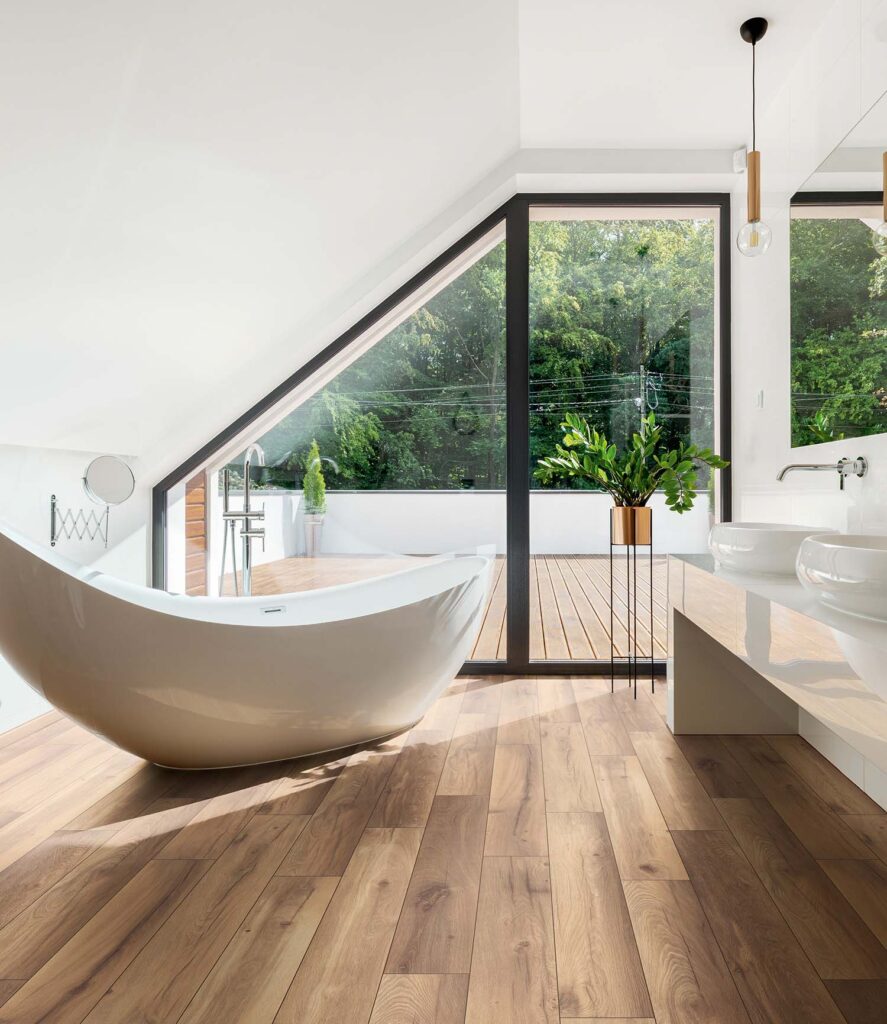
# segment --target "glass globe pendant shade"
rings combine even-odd
[[[881,256],[887,256],[887,220],[880,223],[874,230],[873,237],[873,242],[876,252]]]
[[[742,227],[737,236],[737,246],[741,254],[750,257],[759,256],[766,252],[769,247],[772,235],[769,227],[760,220],[748,222]]]

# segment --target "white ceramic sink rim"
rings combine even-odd
[[[887,536],[877,535],[848,535],[832,532],[816,533],[807,539],[815,540],[819,544],[832,548],[845,548],[879,554],[887,553]]]
[[[719,564],[725,569],[735,572],[767,576],[794,577],[797,553],[804,539],[812,535],[826,531],[820,526],[755,522],[733,522],[714,524],[709,535],[709,549]]]
[[[798,553],[796,569],[798,579],[805,590],[827,605],[843,612],[883,622],[887,620],[887,536],[860,534],[847,535],[837,534],[832,531],[810,536],[803,541]]]

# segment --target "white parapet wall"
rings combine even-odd
[[[506,499],[503,491],[460,490],[456,491],[328,491],[320,554],[361,556],[394,554],[419,555],[485,550],[506,553]],[[531,549],[533,554],[605,554],[609,548],[609,512],[612,502],[604,493],[546,492],[531,493]],[[301,492],[256,491],[253,507],[264,507],[265,548],[255,542],[253,560],[256,565],[305,554]],[[654,549],[657,554],[705,552],[711,517],[707,495],[701,495],[694,509],[680,516],[667,509],[662,493],[653,496]],[[221,505],[214,492],[210,499],[211,533],[210,592],[215,593],[221,566]],[[184,559],[181,545],[170,536],[169,586],[173,591],[184,588]],[[243,498],[232,494],[232,507],[239,508]],[[237,539],[237,565],[242,560]],[[230,547],[227,565],[230,572]]]

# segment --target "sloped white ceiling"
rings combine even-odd
[[[738,148],[750,140],[750,91],[751,49],[739,36],[740,23],[752,16],[765,16],[771,24],[757,51],[758,112],[762,111],[833,0],[553,0],[520,0],[521,87],[521,144],[528,147],[574,146],[611,149],[660,148]]]
[[[0,376],[0,442],[141,454],[179,422],[235,416],[255,396],[256,382],[276,382],[302,362],[298,350],[285,354],[283,364],[269,368],[264,354],[300,325],[517,147],[517,12],[513,0],[449,0],[443,5],[396,0],[331,5],[289,0],[184,0],[156,3],[139,0],[34,0],[0,7],[0,344],[5,355]]]
[[[100,450],[178,461],[296,368],[320,343],[307,329],[458,201],[496,173],[520,147],[613,148],[737,146],[747,138],[749,52],[736,33],[741,18],[763,12],[734,0],[464,0],[318,4],[295,0],[177,0],[176,4],[136,0],[33,0],[0,6],[0,387],[0,443]],[[762,94],[828,0],[769,0],[773,29],[761,54]]]

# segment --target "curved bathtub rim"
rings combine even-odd
[[[200,621],[227,627],[268,628],[341,622],[396,609],[405,605],[442,594],[456,585],[482,575],[490,569],[493,558],[478,554],[445,554],[435,561],[411,566],[367,579],[308,590],[265,595],[210,597],[193,596],[157,589],[128,581],[88,566],[83,566],[43,547],[0,522],[0,535],[52,568],[81,584],[115,599],[154,613],[192,621]],[[409,602],[393,593],[387,602],[366,607],[359,612],[298,621],[270,616],[256,621],[229,619],[224,612],[260,610],[268,605],[309,606],[320,601],[329,602],[342,598],[352,599],[364,592],[378,591],[385,585],[394,585],[403,578],[423,575],[434,576],[457,565],[464,566],[473,562],[477,570],[470,573],[461,572],[455,581],[442,580],[440,584],[418,594],[411,594]]]

